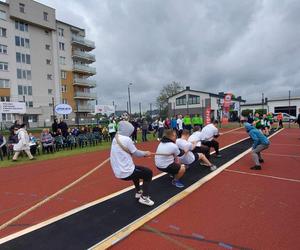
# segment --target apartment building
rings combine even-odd
[[[96,96],[92,89],[96,87],[96,82],[92,78],[96,73],[96,69],[89,65],[97,60],[91,52],[95,47],[95,43],[86,39],[84,29],[56,20],[55,9],[31,0],[8,0],[0,3],[0,102],[26,102],[26,114],[1,114],[0,122],[9,123],[18,118],[32,127],[50,125],[55,115],[54,106],[58,104],[69,104],[74,111],[68,115],[60,115],[70,124],[79,123],[83,120],[88,118],[93,109]]]

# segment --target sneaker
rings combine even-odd
[[[259,159],[260,164],[261,163],[264,163],[264,160],[263,159]]]
[[[218,168],[214,165],[212,165],[210,168],[211,171],[214,171]]]
[[[260,165],[256,165],[250,168],[252,170],[261,170],[261,166]]]
[[[151,200],[149,196],[145,196],[141,195],[141,197],[139,199],[139,203],[149,206],[150,206],[154,205],[154,201]]]
[[[184,187],[183,183],[178,180],[173,180],[172,183],[174,185],[178,188],[183,188]]]
[[[221,154],[217,154],[216,156],[217,158],[221,158],[223,156]]]
[[[135,193],[135,198],[138,199],[142,196],[143,191],[141,190]]]
[[[159,137],[158,139],[157,137],[157,141],[160,141]]]

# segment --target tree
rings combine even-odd
[[[183,87],[181,83],[173,81],[173,82],[162,87],[162,88],[159,95],[156,99],[156,104],[160,111],[160,116],[167,116],[168,108],[168,98],[178,93],[183,90]]]

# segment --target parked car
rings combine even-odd
[[[294,116],[290,115],[286,113],[282,113],[283,117],[283,122],[290,122],[288,121],[294,122],[297,118]],[[277,117],[278,113],[273,113],[273,117],[275,122],[277,121]]]

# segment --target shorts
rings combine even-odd
[[[195,153],[193,152],[195,159],[193,163],[197,162],[198,160],[199,162],[199,153]]]
[[[174,175],[178,174],[179,171],[181,167],[180,164],[178,164],[174,162],[171,164],[166,168],[161,168],[157,167],[160,171],[169,173],[170,174]]]

